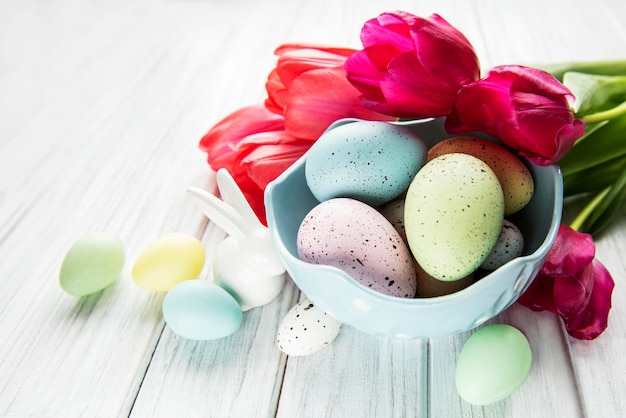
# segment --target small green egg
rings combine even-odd
[[[120,239],[108,233],[102,232],[95,232],[84,236],[76,241],[67,252],[62,263],[59,275],[59,282],[62,289],[69,294],[75,296],[85,296],[102,290],[115,282],[123,268],[125,257],[123,244]]]
[[[530,371],[532,360],[532,353],[528,340],[521,331],[509,325],[501,324],[495,324],[483,327],[474,333],[467,341],[461,351],[457,361],[455,380],[457,391],[464,400],[473,405],[485,405],[499,401],[509,396],[519,388],[525,381]]]

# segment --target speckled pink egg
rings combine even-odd
[[[416,292],[416,271],[408,248],[392,224],[375,209],[364,203],[350,198],[334,198],[321,203],[315,207],[306,215],[299,228],[297,236],[297,247],[299,258],[306,262],[333,266],[342,270],[362,284],[378,292],[402,298],[413,298]]]

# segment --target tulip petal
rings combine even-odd
[[[542,273],[552,276],[571,276],[582,270],[591,263],[595,256],[595,245],[592,237],[588,234],[582,234],[565,225],[561,225],[554,243],[548,254],[546,261],[542,268]]]
[[[525,292],[518,298],[517,302],[535,311],[541,311],[546,310],[553,313],[558,313],[554,300],[554,278],[541,272],[540,272]]]
[[[336,68],[312,70],[303,74],[294,81],[289,91],[285,113],[286,130],[293,136],[304,139],[317,139],[334,122],[340,119],[349,117],[371,120],[392,120],[393,118],[385,116],[361,106],[360,92],[347,81],[343,67]]]
[[[572,99],[571,92],[550,74],[537,69],[520,66],[498,66],[491,70],[486,77],[463,87],[457,94],[453,109],[446,121],[446,129],[451,133],[459,133],[479,130],[496,137],[531,161],[539,165],[546,165],[556,162],[571,149],[575,141],[584,134],[585,126],[580,120],[575,119],[570,103]]]
[[[363,50],[355,52],[347,60],[344,65],[347,78],[365,97],[378,102],[384,102],[385,98],[380,88],[380,81],[384,76],[384,71],[379,70],[374,64],[370,57],[374,52],[370,53],[368,47]]]
[[[275,113],[282,115],[285,104],[287,89],[280,78],[276,69],[273,69],[268,76],[265,86],[269,97],[265,100],[264,104],[267,109]]]
[[[242,161],[242,165],[246,167],[249,176],[260,188],[264,190],[268,183],[272,181],[276,178],[296,161],[306,153],[312,144],[310,141],[305,141],[298,144],[292,144],[288,146],[263,146],[259,147],[252,152]]]
[[[393,12],[382,14],[366,23],[361,32],[363,50],[351,55],[344,65],[348,80],[364,95],[364,105],[380,113],[403,118],[423,118],[444,116],[452,110],[456,93],[463,86],[476,80],[479,76],[479,62],[474,50],[468,40],[456,29],[438,15],[432,15],[427,18],[423,18],[404,12]]]
[[[215,125],[201,138],[199,145],[200,149],[208,153],[209,162],[214,169],[220,168],[213,165],[214,164],[219,165],[221,160],[229,160],[233,158],[233,150],[238,142],[250,135],[261,132],[276,131],[284,130],[284,121],[283,117],[268,110],[264,106],[256,105],[242,108],[230,114]]]
[[[434,14],[424,19],[416,19],[415,23],[411,25],[411,34],[414,44],[414,48],[421,67],[427,70],[432,77],[437,77],[441,84],[454,89],[454,94],[461,86],[471,83],[479,78],[479,60],[469,40],[459,31],[438,15]],[[454,65],[450,64],[450,57],[454,57]]]
[[[570,335],[578,339],[593,339],[600,335],[608,326],[608,317],[611,306],[611,300],[614,287],[614,282],[608,270],[599,261],[594,260],[590,266],[591,273],[590,274],[593,278],[593,290],[588,301],[588,303],[584,310],[570,320],[566,320],[566,327]]]
[[[346,59],[345,56],[336,54],[322,50],[310,48],[311,49],[300,49],[287,51],[279,57],[276,70],[281,80],[288,89],[297,77],[306,72],[314,69],[339,67],[343,65]]]
[[[451,111],[456,94],[459,86],[446,86],[440,83],[438,78],[434,76],[428,71],[419,71],[421,65],[413,52],[398,55],[390,62],[387,75],[380,81],[381,89],[386,100],[385,107],[393,109],[393,114],[400,117],[417,118],[443,116]],[[374,107],[375,110],[380,110]]]
[[[556,239],[539,274],[517,302],[535,311],[546,310],[558,314],[562,319],[569,334],[578,339],[593,339],[600,335],[607,327],[614,282],[609,272],[599,261],[595,260],[595,246],[590,235],[577,232],[569,227],[561,225]]]
[[[413,42],[409,36],[410,30],[409,26],[404,20],[409,16],[413,16],[403,12],[397,12],[393,13],[384,13],[366,22],[360,34],[361,42],[366,49],[376,45],[385,45],[389,52],[393,52],[400,53],[412,50],[413,46]],[[377,50],[379,54],[371,58],[381,71],[384,71],[389,61],[395,54],[384,54],[380,53],[383,50]]]

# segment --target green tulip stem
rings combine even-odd
[[[599,112],[592,114],[586,115],[581,118],[584,122],[590,123],[599,122],[615,118],[624,114],[626,114],[626,102],[624,102],[619,105],[611,109],[605,111]]]
[[[577,231],[579,231],[585,221],[599,204],[606,195],[610,191],[611,187],[609,186],[601,191],[595,198],[590,201],[576,217],[570,225],[571,228]]]

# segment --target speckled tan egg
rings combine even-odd
[[[475,277],[474,273],[471,273],[467,276],[461,279],[454,281],[442,281],[434,278],[424,271],[419,264],[415,261],[417,276],[417,292],[416,297],[436,297],[451,294],[459,291],[469,286],[475,282]]]
[[[504,194],[505,206],[504,215],[508,216],[522,209],[532,198],[534,191],[534,182],[531,173],[521,160],[502,146],[484,139],[467,136],[460,136],[447,139],[433,146],[428,152],[427,162],[441,155],[452,153],[463,153],[477,157],[486,163],[494,172],[499,180]]]
[[[397,199],[385,204],[378,208],[379,212],[391,223],[398,232],[402,238],[405,243],[407,243],[406,238],[406,234],[404,224],[404,209],[405,203],[404,199]]]
[[[366,204],[351,198],[334,198],[325,201],[314,207],[304,218],[299,228],[297,236],[297,251],[300,259],[310,263],[334,266],[340,269],[363,285],[381,293],[402,298],[411,298],[415,296],[416,288],[416,273],[409,250],[398,233],[387,219],[375,209]]]
[[[427,163],[418,173],[409,187],[405,201],[405,228],[410,249],[414,257],[425,271],[438,280],[453,281],[462,279],[477,269],[490,253],[498,238],[503,220],[504,202],[502,189],[496,176],[486,163],[470,155],[459,153],[453,153],[440,156]]]

